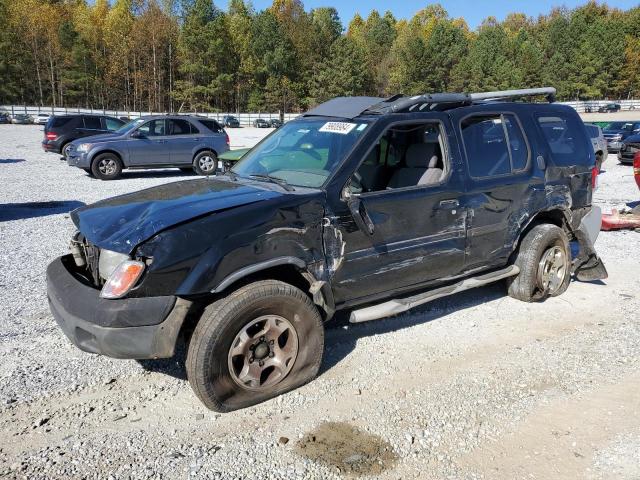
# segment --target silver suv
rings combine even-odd
[[[159,115],[142,117],[131,121],[112,133],[82,138],[72,142],[67,158],[69,165],[81,168],[91,175],[103,180],[111,180],[119,177],[123,169],[134,168],[156,168],[177,167],[184,171],[193,171],[201,175],[209,175],[215,173],[218,168],[217,156],[229,150],[229,138],[221,125],[214,120],[196,116]]]
[[[607,141],[602,131],[601,127],[595,124],[585,123],[586,128],[593,146],[596,157],[596,163],[599,171],[602,164],[607,158],[608,154],[608,148]]]

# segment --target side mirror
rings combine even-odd
[[[375,227],[367,212],[364,204],[358,196],[352,196],[347,199],[347,204],[356,224],[360,230],[369,234],[370,235],[374,235]]]
[[[135,130],[135,131],[131,133],[130,137],[132,138],[139,139],[145,138],[146,136],[144,133],[139,130]]]

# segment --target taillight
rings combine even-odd
[[[226,144],[229,146],[230,146],[230,139],[228,133],[225,131]]]
[[[597,187],[598,183],[597,181],[599,173],[599,170],[596,165],[592,169],[592,188],[594,191]]]
[[[48,140],[53,141],[57,139],[57,134],[52,132],[49,132],[45,133],[45,138]]]

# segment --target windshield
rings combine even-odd
[[[130,132],[132,130],[138,126],[145,122],[145,120],[141,118],[139,118],[130,121],[126,123],[121,127],[118,129],[114,131],[114,133],[123,134]]]
[[[329,121],[325,119],[302,119],[287,123],[266,138],[247,153],[231,171],[241,177],[260,176],[267,176],[284,181],[290,185],[315,188],[320,187],[350,151],[367,128],[369,122],[355,122]]]

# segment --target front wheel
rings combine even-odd
[[[114,154],[110,153],[105,153],[98,156],[92,161],[91,170],[94,176],[102,180],[112,180],[118,178],[121,174],[123,167],[122,161]]]
[[[527,302],[541,301],[550,296],[558,296],[567,290],[571,275],[571,256],[567,234],[558,226],[550,224],[540,224],[533,227],[526,235],[522,241],[517,252],[514,264],[520,268],[519,274],[507,280],[508,292],[511,297]]]
[[[66,160],[67,159],[70,152],[71,146],[72,146],[70,141],[62,147],[61,152],[62,157]]]
[[[211,151],[204,151],[197,154],[194,159],[193,164],[193,168],[197,174],[202,175],[210,175],[215,174],[218,166],[218,161],[217,157],[215,153]]]
[[[188,379],[193,390],[206,407],[214,411],[227,412],[251,406],[277,396],[305,384],[316,376],[321,364],[324,344],[324,330],[322,320],[317,308],[305,293],[293,286],[273,279],[248,284],[207,307],[194,331],[189,344],[186,365]]]

